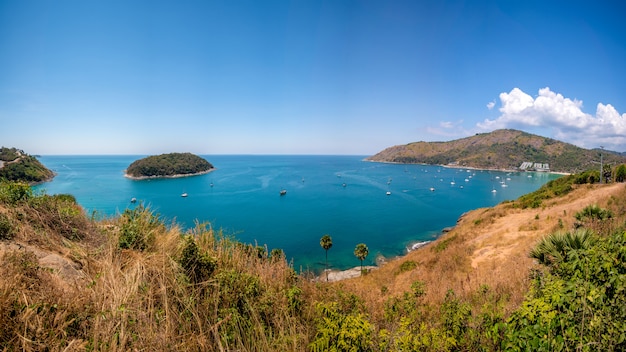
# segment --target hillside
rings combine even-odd
[[[626,341],[620,341],[626,322],[623,310],[626,286],[626,256],[622,249],[626,244],[626,188],[624,184],[576,184],[587,177],[570,175],[548,183],[539,191],[518,200],[466,213],[456,227],[439,239],[358,278],[328,283],[313,281],[306,273],[296,274],[280,250],[238,242],[202,223],[185,233],[174,225],[166,225],[156,214],[142,205],[124,210],[118,217],[97,221],[87,216],[71,195],[34,194],[25,184],[0,182],[0,350],[36,350],[301,351],[432,351],[577,350],[624,350]],[[544,236],[560,232],[572,232],[585,229],[597,234],[589,244],[568,253],[567,248],[546,258],[559,265],[539,264],[528,254]],[[572,264],[579,268],[572,279],[562,279]]]
[[[600,167],[595,162],[600,162],[600,152],[596,150],[588,150],[566,143],[516,130],[506,129],[477,135],[447,142],[417,142],[388,148],[367,159],[372,161],[406,163],[419,163],[440,165],[457,164],[461,166],[485,169],[503,169],[514,170],[518,168],[525,162],[549,164],[550,171],[573,173]],[[626,156],[604,151],[603,158],[605,163],[620,164],[626,161]]]
[[[144,178],[163,177],[175,177],[196,175],[209,172],[214,169],[213,165],[206,160],[196,155],[189,153],[169,153],[144,158],[137,160],[130,164],[126,171],[127,177],[138,179]]]
[[[42,164],[33,156],[29,155],[23,151],[15,148],[10,148],[2,147],[0,150],[0,180],[17,181],[25,182],[31,184],[41,183],[51,179],[54,177],[54,173]]]

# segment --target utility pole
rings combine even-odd
[[[604,183],[602,182],[604,177],[603,172],[603,156],[602,152],[604,148],[604,146],[600,146],[601,149],[600,154],[600,184]]]

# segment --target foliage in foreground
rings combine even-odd
[[[568,246],[558,255],[553,254],[539,255],[542,257],[549,256],[554,259],[545,263],[548,270],[535,272],[531,289],[526,300],[510,319],[504,349],[516,351],[526,350],[541,351],[622,351],[626,349],[626,266],[626,232],[622,230],[606,237],[601,237],[590,240],[588,235],[573,246]],[[543,251],[552,252],[553,248],[537,248],[536,255]]]
[[[573,215],[582,226],[569,232],[549,234],[530,254],[538,260],[540,267],[531,273],[532,284],[524,303],[511,314],[503,309],[510,298],[500,288],[483,285],[466,297],[449,290],[441,302],[435,303],[423,299],[431,287],[419,280],[412,283],[409,291],[386,297],[381,312],[374,311],[355,293],[344,292],[339,286],[313,282],[295,273],[280,250],[237,242],[201,223],[186,233],[175,227],[166,227],[159,216],[141,205],[125,211],[117,218],[96,222],[88,220],[71,195],[34,194],[26,184],[0,183],[0,350],[193,350],[216,351],[229,350],[252,351],[381,351],[626,350],[626,232],[622,229],[595,233],[585,227],[599,222],[617,221],[614,213],[596,206],[590,206]],[[42,265],[35,248],[47,250],[64,257],[80,269],[79,275],[70,279]],[[417,263],[406,261],[397,275],[418,269]],[[2,251],[3,245],[14,242],[23,244]]]
[[[279,251],[272,251],[275,257],[262,256],[255,246],[239,243],[201,224],[185,234],[176,227],[167,228],[151,210],[140,206],[125,212],[117,218],[96,223],[88,219],[70,195],[50,196],[21,192],[28,189],[19,185],[2,183],[0,187],[0,321],[0,350],[200,350],[207,351],[240,350],[244,351],[303,350],[312,335],[313,308],[308,297],[312,284],[299,279]],[[64,258],[63,266],[71,266],[68,277],[63,268],[51,269],[43,266],[41,257]]]

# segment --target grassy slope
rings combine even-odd
[[[381,320],[384,303],[388,297],[410,291],[412,283],[419,280],[425,282],[426,294],[423,299],[426,304],[440,305],[449,289],[454,290],[461,299],[469,302],[482,285],[487,285],[498,294],[508,297],[504,308],[507,313],[518,307],[528,289],[529,270],[535,265],[528,255],[530,251],[543,236],[554,232],[571,230],[574,225],[574,214],[589,205],[594,204],[610,209],[616,214],[615,224],[624,224],[626,208],[626,188],[623,183],[607,185],[582,185],[563,197],[546,201],[543,207],[522,209],[514,207],[514,203],[504,203],[492,208],[476,209],[464,215],[453,230],[432,243],[396,260],[391,261],[379,269],[373,271],[364,277],[333,283],[337,287],[352,292],[359,292],[366,301],[372,315]],[[413,270],[402,272],[401,265],[408,261],[414,261],[418,266]]]
[[[626,206],[626,189],[623,184],[579,186],[565,197],[546,201],[541,208],[521,209],[508,202],[492,208],[474,210],[463,217],[455,229],[428,246],[393,261],[363,277],[328,284],[311,282],[303,277],[296,277],[284,260],[273,260],[256,247],[236,243],[202,226],[195,229],[197,248],[215,261],[216,269],[206,280],[194,282],[181,264],[186,242],[179,229],[152,222],[153,214],[146,212],[117,218],[95,222],[89,220],[71,198],[36,197],[0,203],[0,348],[40,350],[45,346],[53,350],[127,350],[132,349],[187,350],[308,350],[308,344],[315,338],[318,302],[339,302],[344,309],[362,311],[376,329],[390,328],[398,322],[385,320],[385,304],[411,290],[411,285],[418,280],[424,283],[425,295],[420,298],[425,319],[439,321],[439,309],[449,289],[454,290],[461,301],[471,304],[473,314],[479,314],[486,301],[475,295],[483,287],[489,287],[504,314],[518,307],[527,290],[529,269],[534,266],[527,253],[539,238],[556,230],[572,228],[575,213],[591,203],[608,208],[616,214],[616,223],[623,223]],[[136,227],[128,225],[137,224],[148,241],[144,250],[119,249],[120,237]],[[410,260],[416,263],[416,268],[402,271],[402,265]]]

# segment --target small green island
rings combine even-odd
[[[130,164],[125,173],[126,177],[137,180],[151,178],[170,178],[191,176],[204,174],[214,170],[214,166],[209,162],[203,158],[191,153],[170,153],[151,156],[137,160]]]

